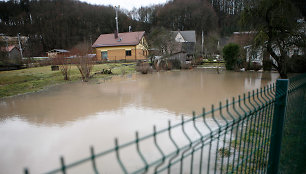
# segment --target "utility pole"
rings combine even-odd
[[[8,53],[8,57],[10,57],[10,52],[8,50],[8,40],[7,36],[4,36],[4,38],[6,42],[6,49]]]
[[[92,35],[90,33],[90,43],[92,46]]]
[[[20,51],[21,59],[23,59],[22,47],[21,44],[20,37],[20,33],[18,33],[17,37],[18,35],[18,39]]]
[[[115,16],[116,23],[116,27],[117,33],[119,33],[118,24],[118,10],[120,7],[120,5],[116,6],[115,5],[116,13],[116,18]]]
[[[204,33],[202,29],[202,58],[204,54]]]

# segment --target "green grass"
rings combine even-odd
[[[219,148],[218,150],[218,154],[222,157],[228,157],[232,154],[231,153],[229,148]]]
[[[198,65],[198,67],[217,67],[217,66],[221,67],[225,67],[225,63],[216,63],[206,62],[201,65]]]
[[[290,94],[288,98],[288,103],[287,112],[287,119],[285,120],[281,151],[280,164],[280,171],[283,173],[297,173],[306,174],[305,160],[306,162],[306,140],[305,142],[306,134],[306,119],[305,115],[306,111],[306,100],[305,89],[300,89],[300,90]]]
[[[39,67],[19,70],[9,71],[4,71],[0,72],[0,98],[31,92],[39,91],[46,88],[46,87],[58,84],[81,80],[81,76],[76,66],[72,65],[70,72],[70,80],[68,81],[63,80],[63,76],[60,71],[51,71],[50,66]],[[112,75],[101,74],[97,74],[92,77],[94,78],[104,78],[108,76],[116,75],[127,74],[135,72],[135,65],[124,66],[127,64],[121,63],[111,63],[109,64],[98,64],[93,66],[92,74],[102,71],[102,69],[112,69]]]
[[[228,157],[231,155],[230,152],[236,150],[235,165],[233,166],[230,164],[224,164],[223,168],[224,172],[228,166],[228,172],[236,174],[241,173],[240,171],[247,173],[257,173],[266,169],[267,165],[267,160],[268,151],[266,151],[265,147],[269,147],[269,143],[268,139],[269,137],[268,133],[271,127],[267,126],[267,124],[271,126],[270,121],[271,115],[264,118],[260,117],[261,121],[258,123],[257,121],[247,125],[247,127],[244,127],[242,136],[232,140],[229,142],[227,147],[218,149],[218,152],[221,157]],[[239,134],[243,130],[239,129]],[[239,153],[241,154],[236,154]],[[239,165],[238,163],[239,160]]]

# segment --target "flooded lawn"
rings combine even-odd
[[[94,145],[96,153],[103,151],[114,146],[114,137],[118,137],[120,144],[134,139],[136,130],[140,131],[140,136],[152,132],[152,126],[156,125],[157,129],[166,128],[168,119],[175,123],[180,121],[180,115],[190,116],[192,111],[201,112],[203,107],[208,108],[212,105],[248,91],[273,83],[278,77],[278,73],[236,72],[222,72],[218,75],[215,70],[194,69],[196,70],[184,71],[160,72],[147,75],[135,74],[123,77],[113,77],[112,79],[89,83],[72,83],[54,87],[42,92],[9,98],[0,100],[0,174],[21,173],[24,167],[29,167],[31,173],[43,173],[55,168],[59,167],[59,157],[64,155],[66,164],[89,156],[89,146]],[[106,173],[114,173],[111,169]]]

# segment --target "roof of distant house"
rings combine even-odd
[[[172,32],[174,35],[175,36],[179,33],[181,34],[185,41],[190,42],[196,42],[196,35],[194,30],[189,30],[191,31],[172,31]]]
[[[245,31],[241,32],[233,32],[234,35],[238,35],[249,34],[255,34],[258,32],[254,31]]]
[[[62,53],[68,53],[69,51],[68,50],[60,49],[54,49],[47,52],[50,53],[55,52]]]
[[[19,49],[14,45],[10,45],[12,46],[5,47],[1,47],[2,52],[3,51],[10,52],[15,48]]]
[[[19,43],[18,38],[18,37],[14,36],[9,36],[2,34],[0,34],[0,41],[2,41],[8,43],[10,45],[15,45]],[[29,37],[25,36],[21,36],[19,37],[20,39],[21,43],[24,44],[28,41]]]
[[[118,33],[118,38],[115,38],[115,37],[114,33],[108,34],[101,34],[92,46],[93,47],[97,47],[116,46],[125,46],[134,45],[138,45],[142,37],[144,36],[145,32],[146,31],[140,31],[136,32],[132,32]]]

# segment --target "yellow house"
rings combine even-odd
[[[122,60],[134,61],[139,60],[146,59],[148,54],[147,46],[147,43],[144,37],[145,31],[141,31],[137,32],[116,33],[110,34],[103,34],[99,36],[99,37],[92,46],[92,47],[96,49],[96,52],[97,60],[107,60],[111,61]]]

